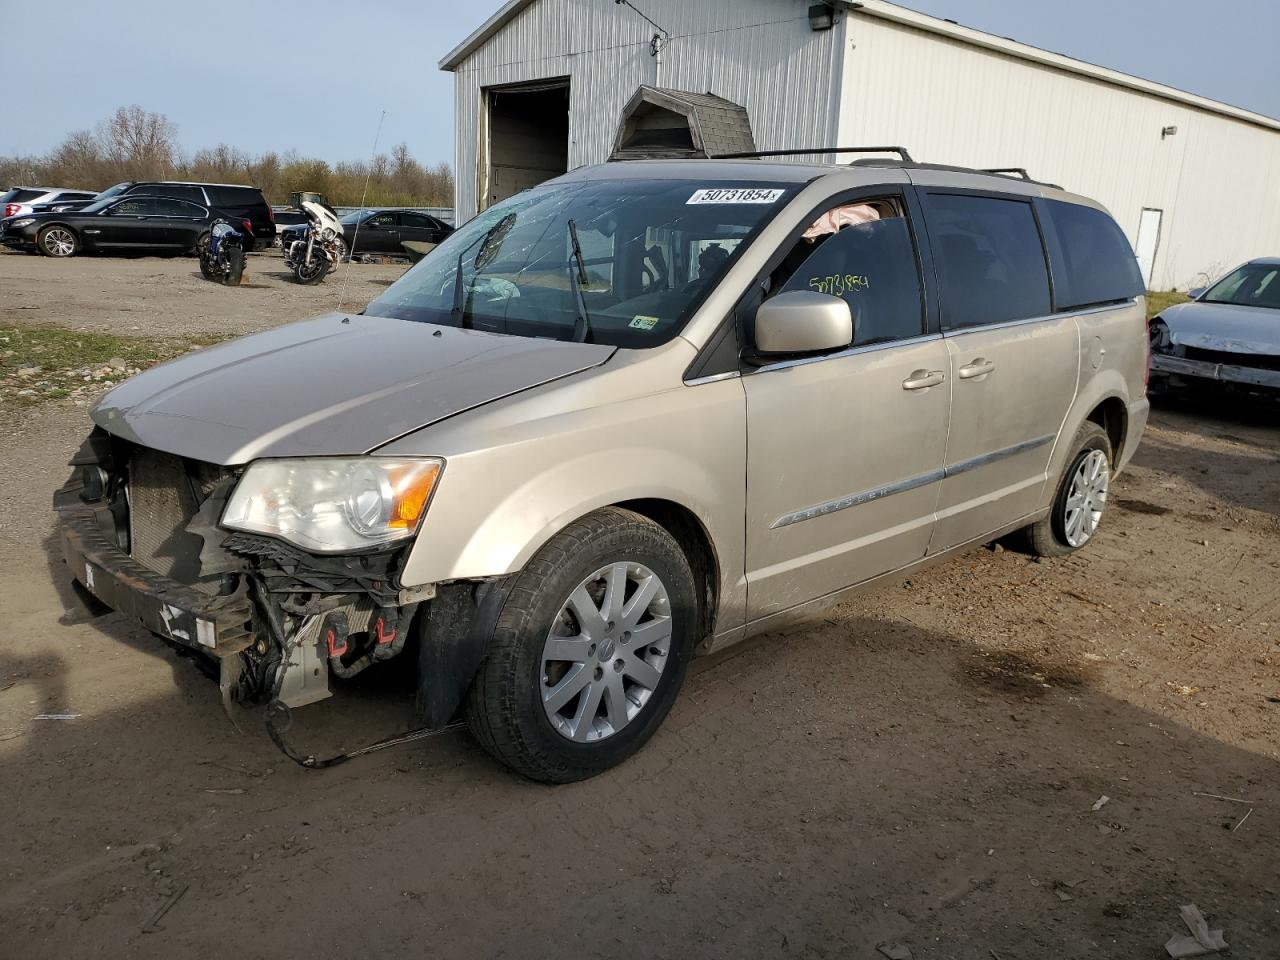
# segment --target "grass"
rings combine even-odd
[[[229,339],[217,334],[201,335],[194,338],[121,336],[113,334],[73,331],[51,326],[29,325],[8,325],[0,328],[0,405],[21,407],[91,391],[96,393],[151,366],[194,349]]]
[[[1187,302],[1189,298],[1185,294],[1172,291],[1166,292],[1148,291],[1146,295],[1147,301],[1148,320],[1152,318],[1168,307],[1180,303]]]

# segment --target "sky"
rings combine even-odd
[[[291,150],[332,161],[361,159],[371,153],[383,109],[386,113],[378,149],[406,141],[415,156],[428,163],[452,160],[452,75],[438,70],[437,61],[502,5],[500,0],[309,0],[304,4],[240,0],[203,4],[180,0],[58,0],[55,11],[47,1],[0,0],[0,21],[5,24],[6,123],[0,137],[0,155],[44,153],[73,130],[91,128],[120,106],[137,103],[176,122],[182,147],[188,151],[225,142],[253,153]],[[1210,4],[1186,0],[907,0],[906,7],[1153,80],[1280,118],[1280,3],[1275,0],[1223,0]],[[58,47],[74,51],[58,70],[49,71]],[[30,42],[20,42],[22,23],[33,27]],[[578,0],[612,5],[613,0]]]

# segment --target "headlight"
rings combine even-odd
[[[30,225],[35,222],[35,218],[21,218],[14,221],[10,224],[10,227],[15,228],[21,228]]]
[[[315,553],[331,553],[358,550],[409,538],[417,531],[445,462],[437,458],[396,459],[368,456],[349,458],[314,458],[263,460],[252,463],[238,482],[224,511],[221,525],[231,529],[277,536]]]

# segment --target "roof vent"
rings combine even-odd
[[[677,158],[703,158],[728,153],[755,150],[755,145],[746,108],[711,93],[699,93],[641,85],[624,109],[610,160]]]

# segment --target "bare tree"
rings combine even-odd
[[[147,111],[137,104],[120,108],[98,129],[98,138],[105,154],[128,179],[162,178],[170,174],[178,155],[176,141],[177,127],[165,115]]]
[[[257,157],[227,143],[199,150],[186,159],[176,144],[176,126],[164,116],[136,106],[121,107],[94,131],[75,131],[46,156],[0,157],[0,185],[33,184],[100,190],[123,180],[156,179],[177,176],[186,179],[249,184],[259,187],[270,202],[285,203],[293,190],[324,192],[336,204],[353,205],[363,201],[370,205],[407,206],[446,206],[453,202],[453,174],[447,163],[429,167],[416,160],[404,142],[368,161],[328,163],[320,159],[300,157],[294,150],[280,155],[272,151]]]

